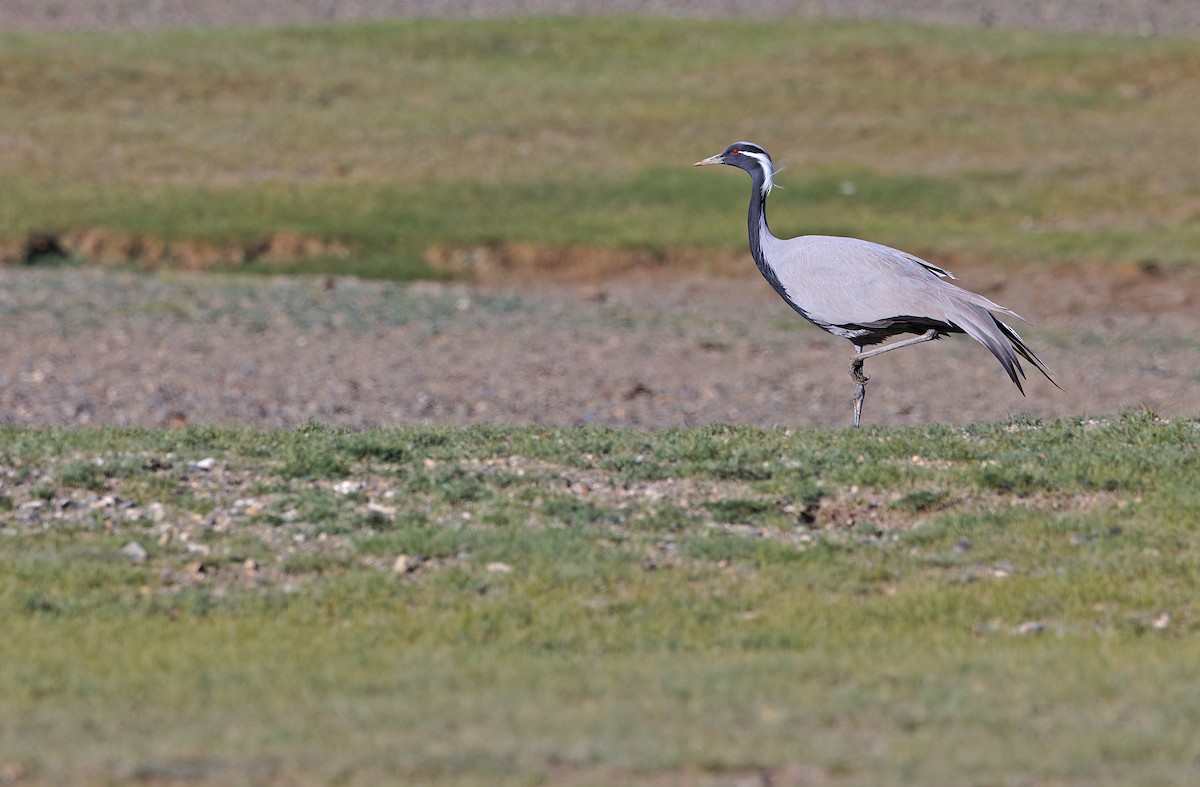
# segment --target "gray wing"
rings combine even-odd
[[[769,256],[786,298],[816,322],[833,325],[853,324],[866,325],[906,316],[951,322],[967,305],[1020,318],[1014,312],[987,299],[944,280],[951,275],[948,271],[904,252],[883,245],[857,239],[825,236],[805,236],[773,243]]]
[[[763,238],[783,295],[804,316],[828,331],[854,340],[878,331],[886,338],[888,328],[907,319],[950,325],[984,345],[997,358],[1020,389],[1018,374],[1024,375],[1017,356],[1027,359],[1049,378],[1045,367],[1014,331],[996,318],[997,314],[1023,319],[1011,310],[944,280],[951,276],[948,271],[897,249],[858,239],[826,236],[804,236],[788,240]]]

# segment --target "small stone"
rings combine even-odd
[[[405,554],[401,554],[396,559],[392,567],[393,573],[402,574],[412,573],[422,562],[419,558]]]
[[[396,511],[395,507],[386,506],[372,502],[367,505],[368,512],[387,518],[394,518]]]
[[[216,464],[216,460],[211,457],[207,457],[192,464],[193,468],[200,471],[207,472],[213,469]]]
[[[348,480],[337,483],[332,487],[333,491],[343,495],[350,495],[358,492],[365,488],[365,484],[360,481],[355,481]]]
[[[147,561],[149,555],[147,550],[137,541],[130,541],[121,549],[121,553],[137,564]]]
[[[247,576],[252,577],[256,576],[259,571],[259,565],[256,560],[249,558],[244,561],[243,566],[245,572]]]
[[[210,547],[206,544],[189,541],[186,545],[186,552],[190,554],[203,555],[208,555],[210,552]]]
[[[147,514],[154,523],[161,523],[166,517],[166,513],[165,508],[161,502],[152,502],[147,507]]]
[[[90,504],[90,508],[93,510],[98,510],[113,507],[116,505],[116,501],[115,497],[108,495],[109,496],[97,497]]]
[[[955,545],[955,551],[960,554],[969,551],[973,548],[972,542],[966,538],[961,538]]]
[[[511,573],[513,570],[509,564],[503,562],[498,561],[489,563],[485,566],[485,570],[491,573]]]
[[[1152,623],[1152,628],[1156,630],[1164,630],[1169,627],[1171,621],[1171,617],[1169,613],[1164,612],[1157,617],[1155,619]]]
[[[1040,634],[1045,630],[1045,626],[1042,622],[1036,621],[1025,621],[1015,628],[1015,633],[1019,635],[1031,635]]]

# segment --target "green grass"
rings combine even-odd
[[[924,28],[906,25],[792,21],[753,22],[614,18],[451,22],[427,20],[272,30],[186,30],[117,34],[5,34],[0,37],[0,101],[6,108],[0,171],[0,237],[93,227],[157,237],[249,242],[283,231],[341,239],[353,250],[349,259],[321,258],[289,264],[287,270],[401,277],[431,275],[422,255],[429,246],[528,241],[554,245],[742,248],[747,183],[734,172],[694,171],[687,165],[742,137],[764,143],[784,168],[771,211],[777,233],[850,232],[936,255],[986,256],[997,260],[1193,262],[1200,247],[1200,164],[1191,152],[1200,97],[1200,58],[1192,40],[1137,37],[1086,37],[1014,31]]]
[[[956,428],[772,431],[733,426],[656,432],[435,427],[353,433],[312,426],[292,431],[0,429],[0,628],[0,763],[15,763],[29,783],[106,784],[127,781],[282,784],[726,784],[767,772],[780,784],[803,775],[834,784],[1190,784],[1200,757],[1200,536],[1197,531],[1200,432],[1194,422],[1129,413],[1099,421],[1024,421]],[[136,539],[150,555],[138,563],[120,551]],[[399,555],[409,555],[408,574],[392,571]]]

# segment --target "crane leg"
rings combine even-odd
[[[857,385],[853,400],[853,425],[857,428],[860,424],[862,407],[865,399],[866,384],[869,379],[862,371],[863,360],[861,347],[855,346],[856,355],[850,365],[850,372]]]
[[[923,334],[906,340],[883,346],[864,352],[860,346],[855,345],[855,356],[850,363],[850,373],[857,386],[853,399],[854,411],[853,426],[860,427],[861,412],[865,394],[866,384],[869,379],[863,372],[863,361],[867,359],[889,351],[937,339],[940,335],[937,329],[931,328]]]

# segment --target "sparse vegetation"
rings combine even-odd
[[[512,784],[688,781],[762,771],[782,777],[799,767],[830,783],[889,785],[1054,780],[1062,784],[1188,783],[1194,770],[1200,618],[1196,605],[1200,541],[1194,526],[1200,439],[1197,423],[1132,413],[1106,420],[1029,421],[985,426],[790,432],[731,426],[646,432],[603,429],[428,428],[360,433],[311,426],[291,431],[189,429],[184,431],[0,429],[0,627],[0,762],[18,762],[31,783],[98,784],[188,770],[200,782]],[[133,540],[148,552],[143,562],[122,551]]]
[[[1200,61],[1191,39],[1080,36],[874,24],[595,18],[398,22],[275,30],[174,30],[136,34],[8,34],[0,38],[0,101],[6,108],[6,146],[1,160],[0,257],[21,258],[23,236],[98,228],[124,238],[129,256],[161,259],[161,240],[194,240],[201,246],[155,264],[236,264],[263,271],[342,272],[398,278],[433,275],[425,256],[430,248],[514,242],[567,246],[742,248],[736,184],[696,176],[686,165],[742,136],[765,143],[785,167],[772,211],[779,230],[859,234],[929,254],[1032,260],[1194,262],[1199,241],[1193,106],[1200,102]],[[311,255],[253,256],[279,238],[315,243]]]

